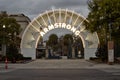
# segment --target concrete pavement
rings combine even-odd
[[[120,80],[120,71],[118,70],[113,70],[118,72],[108,72],[109,70],[106,72],[107,71],[95,69],[19,69],[6,73],[0,73],[0,80]]]
[[[57,60],[51,59],[46,60],[42,59],[37,59],[37,60],[27,63],[13,64],[8,64],[8,69],[72,69],[70,68],[78,69],[83,68],[90,69],[94,69],[95,67],[95,69],[99,68],[97,69],[102,68],[109,68],[120,69],[120,64],[109,65],[107,64],[101,63],[99,64],[84,60],[85,59],[64,59],[66,60],[62,59],[58,60],[60,59]],[[0,70],[3,70],[5,66],[5,64],[4,63],[0,63]]]
[[[99,64],[84,60],[85,59],[80,59],[60,60],[42,60],[39,59],[28,63],[14,64],[8,64],[8,68],[6,71],[5,66],[5,64],[0,63],[0,76],[1,74],[0,80],[32,80],[64,80],[120,80],[120,65],[116,64],[112,65],[104,64],[103,63]]]

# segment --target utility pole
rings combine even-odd
[[[114,41],[113,43],[111,35],[112,31],[111,26],[112,28],[111,22],[110,20],[109,27],[109,35],[108,48],[108,64],[112,65],[114,62]]]

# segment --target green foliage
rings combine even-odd
[[[0,18],[1,21],[4,17],[8,17],[8,15],[6,11],[1,11]]]
[[[19,53],[19,52],[18,48],[14,45],[10,45],[9,47],[8,45],[7,53],[6,54],[8,59],[11,61],[14,59],[15,60],[22,60],[23,59],[23,55]]]
[[[47,42],[47,46],[51,47],[54,51],[56,51],[58,47],[57,43],[58,45],[58,36],[56,34],[52,34],[49,36],[49,40]]]
[[[100,45],[97,50],[95,54],[96,54],[96,56],[100,58],[103,62],[106,61],[107,61],[108,57],[108,56],[107,52],[108,54],[107,50],[107,46],[105,45]]]
[[[63,37],[64,45],[67,46],[69,45],[70,42],[72,45],[73,41],[73,38],[71,34],[67,34]]]
[[[18,36],[20,32],[20,26],[14,18],[9,18],[9,17],[6,12],[2,12],[0,15],[0,44],[4,44],[8,47],[7,50],[7,56],[9,60],[13,60],[13,58],[17,60],[17,59],[21,59],[23,56],[22,55],[18,53],[18,50],[20,43],[21,40],[19,36],[18,38]]]
[[[90,30],[91,32],[95,32],[95,30],[98,34],[99,40],[100,40],[100,44],[99,46],[101,47],[98,47],[98,51],[96,52],[97,56],[101,58],[104,62],[105,59],[107,59],[107,41],[112,39],[113,40],[115,41],[116,39],[117,41],[120,40],[120,0],[89,0],[88,3],[88,5],[90,12],[87,19],[89,22],[90,23],[85,22],[86,24],[86,29]]]
[[[9,18],[6,13],[2,13],[4,14],[0,14],[0,43],[3,44],[3,43],[6,44],[17,44],[17,42],[21,43],[20,42],[20,40],[18,36],[20,32],[20,26],[16,21],[14,18]],[[5,28],[3,28],[3,25],[5,25]],[[17,41],[18,39],[19,41]]]
[[[114,35],[116,34],[120,35],[120,0],[89,0],[88,3],[88,5],[90,12],[87,19],[88,19],[89,23],[85,23],[88,25],[86,25],[88,30],[92,31],[90,32],[95,32],[95,31],[101,34],[103,34],[98,36],[103,38],[102,39],[106,37],[104,36],[110,35],[110,31],[112,35],[113,33],[112,38],[113,39],[115,39],[119,37]]]
[[[58,38],[56,34],[51,34],[49,37],[49,39],[47,43],[48,46],[52,46],[57,44],[58,42]]]

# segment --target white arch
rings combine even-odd
[[[70,22],[69,26],[70,24],[72,29],[74,27],[75,30],[73,33],[75,34],[75,31],[79,31],[80,31],[79,36],[81,39],[83,43],[83,47],[85,48],[84,55],[85,53],[85,59],[89,59],[91,57],[95,57],[95,54],[94,54],[96,50],[99,43],[99,41],[98,37],[96,33],[90,33],[89,31],[85,30],[85,25],[83,25],[84,21],[87,21],[88,22],[83,16],[75,12],[65,9],[57,9],[53,10],[47,11],[41,14],[37,17],[28,25],[23,34],[21,42],[21,52],[24,56],[28,56],[33,58],[31,59],[36,59],[35,54],[36,56],[36,48],[40,37],[41,37],[40,33],[45,31],[41,30],[40,29],[40,28],[44,29],[45,28],[49,30],[48,27],[51,24],[55,25],[53,24],[57,23],[57,21],[62,23],[66,23],[66,25],[69,23],[67,23],[70,18],[71,20],[71,24]]]

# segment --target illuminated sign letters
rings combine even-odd
[[[49,31],[56,28],[64,28],[69,30],[73,32],[74,33],[76,34],[74,35],[79,35],[80,33],[80,31],[75,28],[76,27],[69,25],[71,24],[61,23],[55,23],[54,25],[52,24],[47,27],[48,28],[43,28],[43,31],[40,32],[40,35],[43,36],[45,35],[43,34],[45,34]]]

